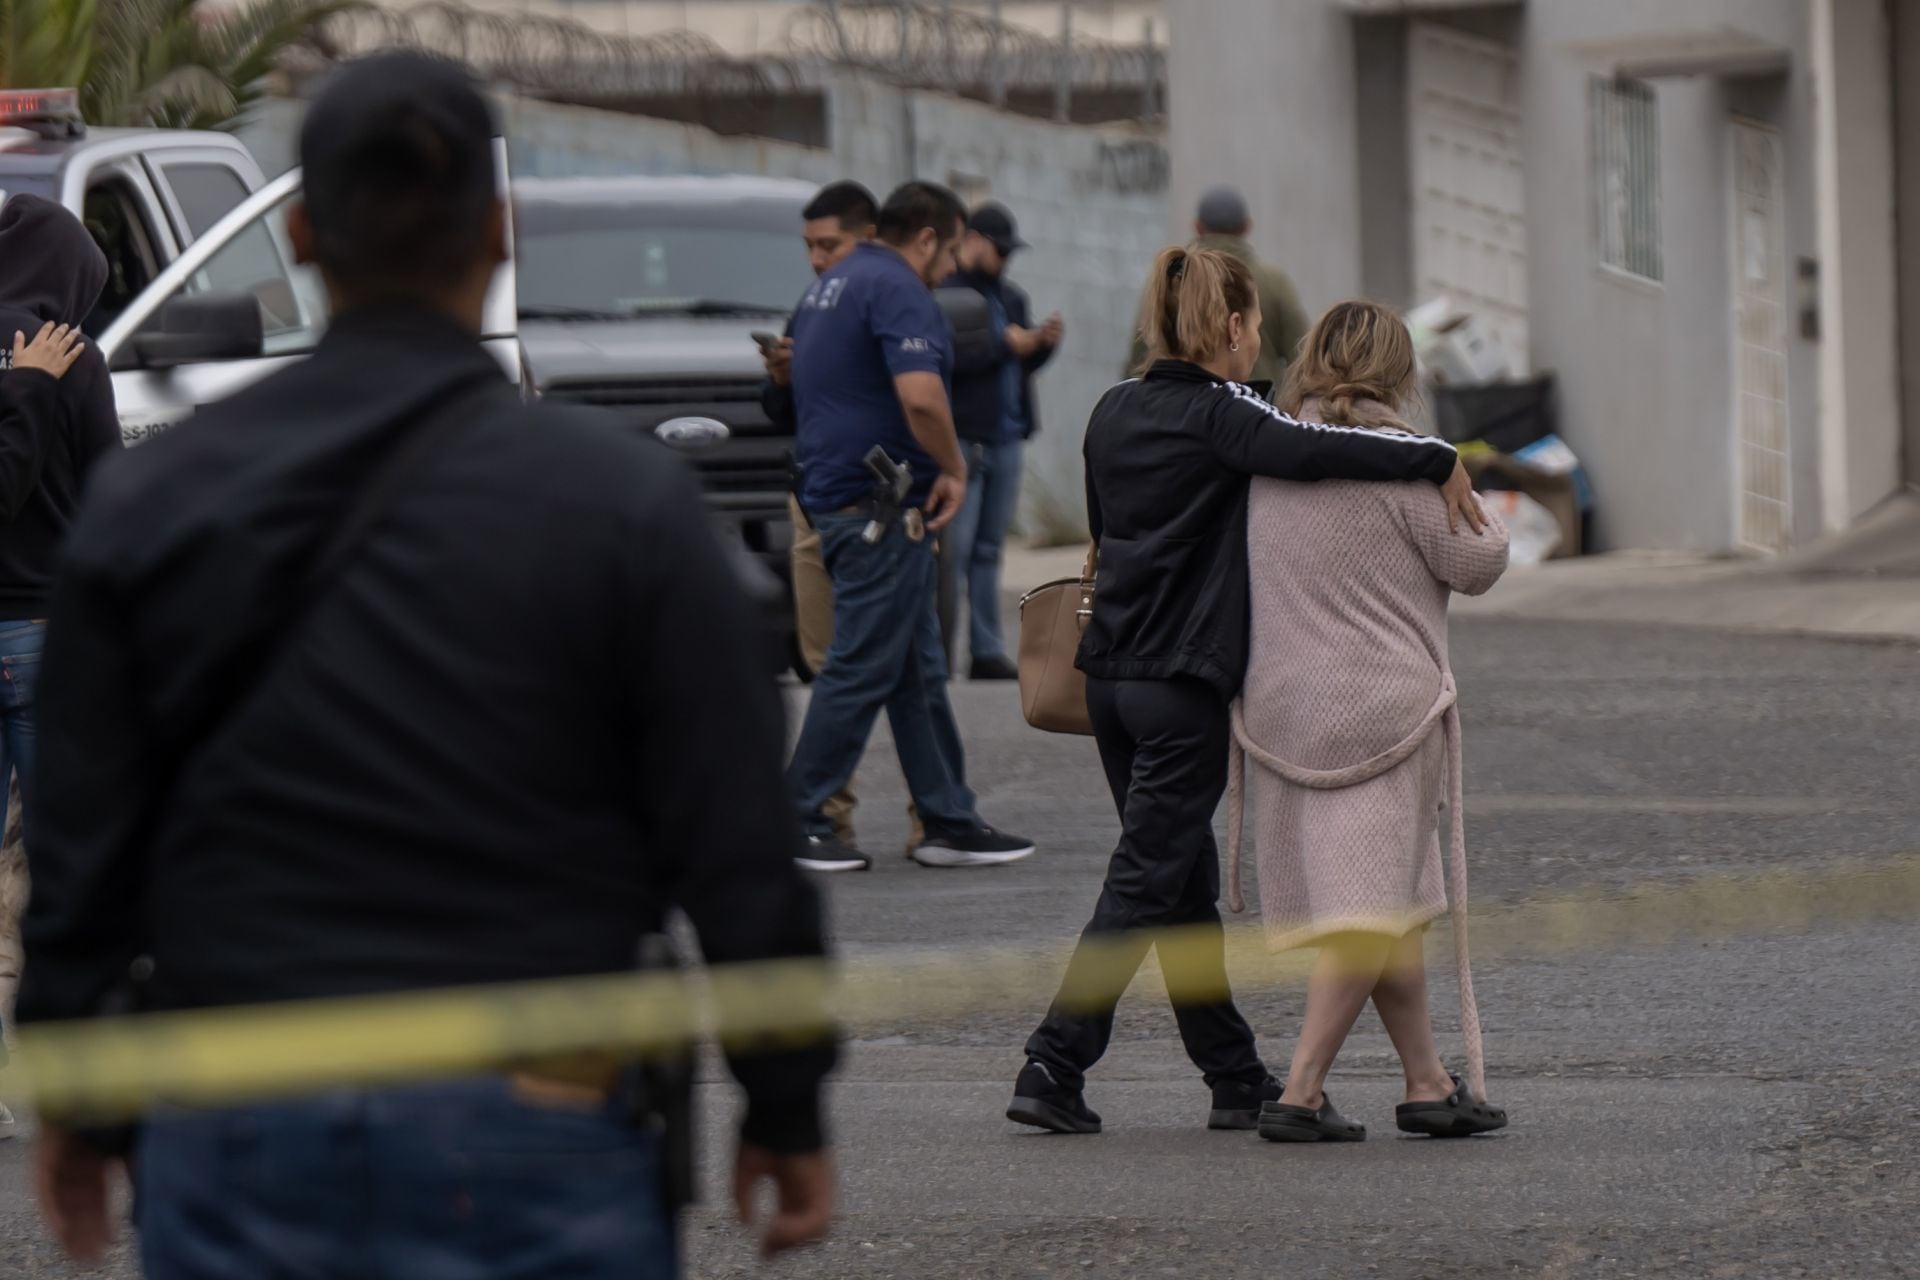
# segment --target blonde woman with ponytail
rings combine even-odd
[[[1252,477],[1443,484],[1445,508],[1477,530],[1481,517],[1452,446],[1397,430],[1321,425],[1275,409],[1266,386],[1246,382],[1260,352],[1261,318],[1253,276],[1244,263],[1216,251],[1169,248],[1154,263],[1140,324],[1151,358],[1139,377],[1110,389],[1092,412],[1085,443],[1089,518],[1098,553],[1097,591],[1079,655],[1096,740],[1122,827],[1093,916],[1062,984],[1065,994],[1030,1039],[1008,1118],[1053,1132],[1097,1134],[1103,1122],[1084,1099],[1085,1074],[1107,1049],[1119,992],[1149,946],[1138,931],[1179,927],[1189,943],[1161,954],[1185,1047],[1211,1092],[1210,1129],[1251,1130],[1282,1091],[1260,1058],[1252,1031],[1229,996],[1219,912],[1220,868],[1211,823],[1227,784],[1232,705],[1249,662],[1247,499]],[[1123,960],[1124,976],[1110,970],[1116,950]]]
[[[1446,642],[1450,592],[1483,593],[1507,566],[1507,532],[1492,516],[1477,533],[1453,528],[1448,499],[1428,483],[1301,485],[1265,478],[1252,485],[1248,536],[1252,581],[1251,659],[1233,721],[1235,740],[1229,808],[1229,904],[1238,911],[1243,752],[1255,762],[1255,825],[1263,922],[1272,948],[1319,947],[1284,1097],[1262,1109],[1258,1132],[1276,1142],[1357,1141],[1366,1129],[1336,1112],[1323,1085],[1336,1055],[1368,1000],[1374,1004],[1402,1061],[1407,1091],[1395,1119],[1401,1131],[1448,1138],[1504,1128],[1507,1115],[1487,1103],[1478,1020],[1467,961],[1459,724]],[[1280,404],[1292,414],[1351,430],[1404,430],[1403,413],[1415,391],[1415,354],[1406,327],[1392,311],[1371,303],[1347,301],[1315,323],[1290,369]],[[1428,923],[1447,911],[1451,897],[1467,1079],[1451,1076],[1437,1049],[1428,1012],[1423,943]],[[1450,814],[1450,856],[1443,860],[1438,819],[1443,799]]]

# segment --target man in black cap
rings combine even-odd
[[[1254,222],[1246,198],[1232,186],[1215,186],[1204,193],[1196,209],[1194,247],[1217,250],[1246,263],[1253,272],[1262,313],[1262,348],[1252,374],[1252,382],[1279,385],[1309,328],[1311,320],[1302,305],[1291,277],[1283,270],[1260,260],[1248,239]],[[1136,330],[1127,375],[1135,375],[1146,362],[1147,350],[1143,337]]]
[[[1017,679],[1017,666],[1008,658],[1000,623],[1000,571],[1005,539],[1017,508],[1024,461],[1024,443],[1040,429],[1032,378],[1057,351],[1064,332],[1061,315],[1055,311],[1038,329],[1031,324],[1029,295],[1005,276],[1013,254],[1026,247],[1011,212],[991,201],[974,210],[957,256],[957,269],[943,287],[971,289],[985,300],[989,325],[984,362],[956,361],[954,399],[956,429],[968,452],[969,482],[966,502],[942,540],[944,617],[952,615],[946,638],[950,664],[957,655],[959,636],[957,614],[965,606],[972,680]],[[979,395],[970,394],[968,384],[981,388]]]
[[[686,911],[712,963],[821,957],[820,906],[793,860],[801,842],[783,784],[783,718],[750,611],[688,474],[661,448],[592,411],[523,402],[478,338],[490,282],[510,257],[491,111],[463,70],[420,55],[383,55],[342,69],[303,125],[304,202],[288,215],[294,250],[323,277],[336,319],[315,353],[98,471],[51,608],[22,1021],[90,1018],[112,1003],[190,1009],[602,974],[630,968],[671,907]],[[136,1173],[146,1274],[156,1280],[312,1275],[425,1280],[458,1276],[667,1277],[679,1270],[666,1189],[669,1154],[653,1123],[665,1094],[613,1054],[490,1066],[497,1074],[151,1118],[140,1138]],[[731,1056],[747,1098],[736,1177],[743,1214],[763,1178],[780,1192],[769,1250],[820,1236],[834,1195],[819,1111],[830,1041]],[[75,1255],[97,1257],[108,1236],[108,1155],[54,1115],[38,1155],[48,1220]]]

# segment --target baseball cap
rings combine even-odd
[[[386,52],[348,63],[329,77],[305,116],[299,140],[305,202],[319,243],[338,261],[365,259],[369,237],[398,249],[402,241],[425,234],[456,240],[477,232],[484,224],[498,193],[493,141],[499,132],[492,109],[468,69],[451,60],[417,52]]]
[[[1004,258],[1018,250],[1029,246],[1019,237],[1016,223],[1010,211],[1000,204],[991,202],[980,205],[973,213],[968,223],[968,229],[986,238]]]
[[[1218,186],[1206,191],[1198,205],[1197,220],[1202,228],[1213,233],[1235,234],[1246,230],[1251,224],[1251,213],[1245,197],[1235,188],[1228,186]]]

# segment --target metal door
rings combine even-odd
[[[1512,48],[1429,23],[1410,24],[1408,84],[1414,286],[1417,303],[1445,296],[1478,318],[1509,354],[1515,376],[1525,375],[1529,362],[1524,180],[1518,59]]]
[[[1731,178],[1730,242],[1732,247],[1733,431],[1735,462],[1737,542],[1742,548],[1774,554],[1788,548],[1792,535],[1788,399],[1787,298],[1784,244],[1783,149],[1776,131],[1737,119],[1730,124]]]

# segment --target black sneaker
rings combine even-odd
[[[1211,1087],[1213,1101],[1208,1126],[1212,1130],[1252,1131],[1258,1129],[1262,1103],[1278,1102],[1283,1093],[1283,1084],[1270,1074],[1258,1083],[1224,1080],[1215,1082]]]
[[[1048,1068],[1038,1061],[1030,1061],[1017,1078],[1015,1096],[1006,1113],[1008,1120],[1062,1134],[1098,1134],[1101,1130],[1101,1118],[1086,1105],[1081,1091],[1067,1089],[1057,1084]]]
[[[807,851],[796,859],[797,864],[807,870],[829,873],[870,870],[872,863],[870,857],[832,836],[809,837]]]
[[[910,857],[922,866],[932,868],[960,868],[999,865],[1019,861],[1032,855],[1036,848],[1030,840],[1005,834],[984,825],[972,831],[954,834],[937,834],[929,832],[919,847],[911,851]]]
[[[970,668],[970,679],[974,681],[1016,681],[1019,675],[1017,666],[1003,654],[993,656],[973,659]]]

